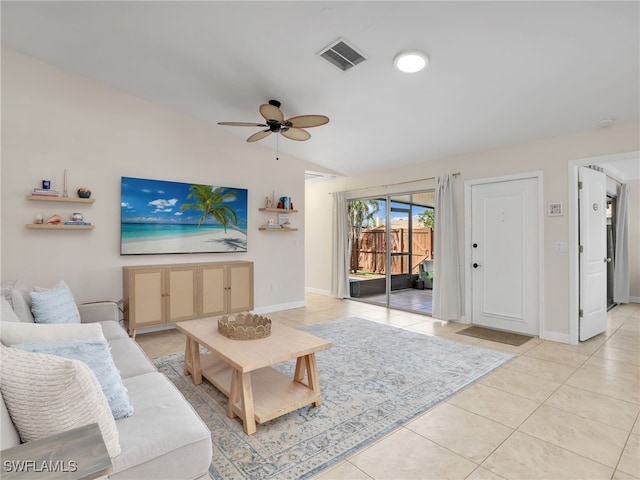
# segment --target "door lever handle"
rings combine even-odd
[[[481,264],[475,263],[472,264],[473,268],[478,268],[480,265]]]

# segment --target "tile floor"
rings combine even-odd
[[[357,302],[308,294],[307,307],[268,314],[273,321],[296,327],[328,321],[346,316],[357,316],[427,334],[517,354],[514,360],[483,378],[366,448],[316,476],[315,480],[452,479],[597,479],[631,480],[640,478],[640,304],[621,305],[609,312],[607,332],[577,346],[533,339],[518,348],[455,334],[463,325],[438,321],[428,317]],[[150,357],[154,357],[183,350],[184,338],[175,329],[163,332],[139,334],[136,339]]]

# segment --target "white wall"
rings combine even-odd
[[[222,127],[209,125],[13,52],[2,51],[2,210],[1,227],[2,281],[19,278],[31,284],[46,286],[64,278],[79,301],[122,298],[122,265],[241,260],[255,261],[255,310],[268,311],[304,303],[304,170],[310,166],[282,154],[276,162],[274,151],[261,144],[247,144],[243,137],[232,135]],[[120,176],[137,177],[248,188],[248,253],[121,256],[120,252]],[[92,205],[82,205],[26,201],[25,196],[44,179],[52,180],[54,188],[62,190],[63,170],[68,169],[70,196],[81,186],[90,187],[96,202]],[[291,216],[298,232],[260,232],[257,228],[267,221],[268,215],[257,211],[274,189],[277,196],[290,195],[300,213]],[[31,223],[39,210],[47,217],[57,212],[65,217],[78,209],[97,226],[93,231],[46,231],[25,229],[25,223]]]
[[[577,159],[601,155],[634,151],[640,147],[639,124],[633,123],[553,138],[527,144],[451,157],[410,167],[393,169],[365,176],[345,178],[309,185],[306,192],[307,215],[306,236],[306,250],[317,254],[306,256],[306,285],[310,291],[329,292],[331,288],[331,217],[331,198],[328,192],[391,184],[438,175],[460,172],[460,176],[454,181],[458,220],[458,227],[461,237],[459,246],[461,263],[465,259],[462,242],[464,227],[464,180],[494,177],[525,172],[543,171],[543,203],[562,202],[566,212],[568,203],[568,161]],[[562,217],[544,217],[544,292],[543,335],[548,338],[569,342],[569,261],[567,252],[555,252],[554,242],[568,242],[569,231],[566,213]],[[433,187],[433,181],[425,181],[390,188],[384,187],[356,191],[357,196],[415,190]],[[631,242],[640,243],[636,225]],[[464,265],[460,265],[464,283]],[[636,263],[634,272],[637,279],[638,267]],[[631,221],[639,224],[637,215]]]

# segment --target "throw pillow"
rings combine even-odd
[[[0,320],[4,322],[20,322],[20,320],[17,316],[12,307],[5,297],[0,297],[0,302],[2,303],[1,308],[1,316]]]
[[[0,329],[0,340],[4,345],[9,346],[21,343],[35,343],[58,342],[76,340],[84,340],[105,339],[100,323],[80,324],[39,324],[17,323],[7,323],[2,325],[2,329]]]
[[[36,440],[93,423],[98,423],[107,449],[111,457],[115,457],[121,453],[118,432],[105,397],[97,380],[89,368],[82,362],[44,354],[26,352],[13,348],[0,345],[0,357],[2,361],[0,372],[0,388],[11,418],[23,442]]]
[[[56,324],[67,323],[80,323],[80,317],[76,303],[70,291],[66,285],[61,286],[45,291],[38,291],[30,292],[32,306],[32,310],[36,323]]]
[[[112,413],[115,419],[127,417],[133,414],[133,407],[130,403],[126,387],[124,386],[119,372],[113,361],[107,341],[102,339],[95,340],[59,342],[14,344],[13,347],[24,351],[49,354],[70,359],[80,360],[90,368],[96,377],[107,400]]]
[[[20,321],[27,323],[34,323],[34,318],[31,312],[30,298],[29,293],[29,288],[20,281],[4,281],[1,286],[2,296],[7,299]]]

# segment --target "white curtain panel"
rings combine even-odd
[[[348,273],[350,248],[349,243],[349,225],[347,211],[347,207],[346,192],[333,192],[333,249],[332,260],[333,266],[332,270],[331,295],[337,298],[350,298]]]
[[[622,184],[619,189],[616,206],[616,235],[614,273],[614,302],[619,303],[629,303],[630,299],[630,275],[629,242],[628,211],[627,203],[628,189],[626,184]]]
[[[436,176],[435,208],[434,217],[434,260],[433,297],[432,301],[433,309],[432,314],[433,318],[445,320],[460,320],[462,313],[462,292],[459,267],[457,221],[454,202],[453,185],[453,175]]]

